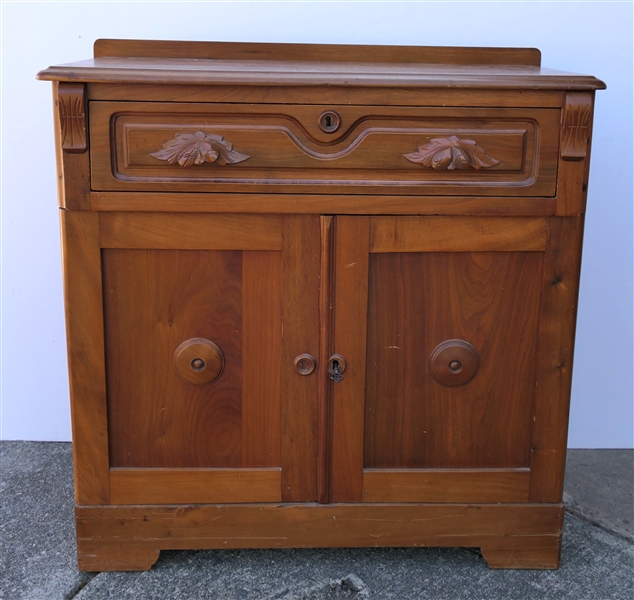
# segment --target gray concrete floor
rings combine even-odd
[[[70,443],[0,442],[0,553],[0,598],[4,600],[128,600],[206,599],[230,600],[335,600],[348,599],[495,600],[632,600],[634,596],[634,450],[569,450],[565,499],[569,509],[566,515],[561,569],[554,571],[502,571],[489,569],[476,549],[363,549],[163,552],[151,571],[140,573],[80,573],[76,569],[73,512],[72,460]]]

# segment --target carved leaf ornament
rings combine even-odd
[[[455,136],[440,138],[433,139],[425,145],[419,147],[417,152],[402,155],[412,162],[421,164],[425,167],[441,170],[465,169],[472,168],[478,170],[483,167],[489,167],[499,164],[500,161],[486,154],[485,150],[477,145],[475,141],[467,139],[460,139]]]
[[[233,150],[233,144],[225,140],[222,136],[209,134],[199,131],[193,134],[176,134],[175,138],[166,142],[161,151],[149,154],[158,159],[167,161],[171,164],[178,162],[179,166],[187,167],[202,164],[206,162],[222,165],[240,163],[251,157]]]

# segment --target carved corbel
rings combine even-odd
[[[84,153],[87,148],[87,135],[85,101],[85,84],[81,83],[60,83],[58,88],[57,107],[59,112],[60,136],[62,150],[69,153]]]
[[[563,160],[572,161],[580,161],[586,159],[589,138],[590,134],[590,124],[592,113],[592,98],[590,94],[567,94],[565,102],[562,125],[561,156]]]

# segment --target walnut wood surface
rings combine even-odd
[[[103,250],[106,347],[111,463],[112,467],[242,467],[242,394],[243,364],[240,332],[242,328],[242,253],[238,251],[199,251],[129,250]],[[187,383],[179,377],[172,363],[172,355],[181,343],[193,337],[207,338],[222,348],[225,359],[224,371],[217,381],[204,386]]]
[[[54,126],[56,157],[56,172],[57,178],[59,207],[71,210],[91,210],[90,193],[90,179],[89,152],[74,153],[65,151],[62,147],[62,127],[60,115],[60,87],[62,97],[67,93],[66,86],[68,84],[53,82],[53,104]],[[77,88],[76,84],[70,84],[71,89]]]
[[[547,220],[542,218],[477,218],[455,217],[383,217],[371,219],[370,242],[370,252],[377,253],[422,252],[450,252],[487,251],[505,252],[516,251],[534,251],[541,252],[545,250],[549,228]]]
[[[362,500],[363,477],[363,428],[365,393],[365,365],[368,298],[368,277],[370,217],[337,217],[336,224],[334,280],[334,328],[332,350],[345,358],[348,364],[344,381],[333,385],[333,400],[331,466],[331,502],[354,502]]]
[[[93,192],[90,196],[92,210],[107,212],[161,212],[268,213],[318,214],[322,213],[351,214],[409,214],[493,216],[497,215],[520,216],[546,216],[555,214],[557,198],[488,197],[412,196],[379,196],[347,195],[343,196],[304,194],[300,196],[288,194],[221,194],[141,192]]]
[[[281,465],[281,417],[282,377],[281,373],[282,359],[282,257],[280,252],[262,251],[243,252],[242,267],[242,357],[243,361],[242,400],[242,463],[244,467],[272,467]]]
[[[318,502],[327,504],[330,500],[331,474],[332,418],[332,380],[323,372],[332,354],[333,324],[333,284],[332,286],[334,246],[335,217],[326,215],[320,217],[321,252],[320,257],[320,296],[319,300],[320,320],[320,345],[319,364],[322,368],[318,382],[319,386],[319,429],[318,482]]]
[[[75,466],[79,566],[91,570],[149,569],[162,549],[454,545],[480,548],[490,566],[502,568],[557,568],[563,515],[562,492],[583,221],[587,193],[594,92],[606,86],[594,77],[541,69],[538,50],[98,40],[94,60],[48,68],[37,77],[52,80],[63,251]],[[176,373],[172,357],[180,344],[195,337],[213,341],[224,353],[224,370],[214,382],[185,383]],[[451,339],[473,349],[473,378],[443,380],[456,356],[440,353],[430,368],[433,350]],[[329,379],[326,363],[334,353],[347,362],[342,382]],[[316,357],[316,369],[299,373],[295,361],[301,354]],[[340,125],[332,132],[319,124],[326,110]]]
[[[151,249],[177,249],[256,250],[282,250],[282,221],[279,216],[253,215],[248,217],[231,215],[162,214],[144,212],[146,213],[104,213],[99,215],[100,243],[102,248]]]
[[[323,374],[322,364],[314,374],[304,377],[295,372],[294,359],[299,354],[306,353],[316,356],[320,355],[319,343],[320,245],[320,217],[312,215],[284,215],[283,220],[284,225],[282,286],[284,290],[282,304],[283,323],[282,346],[282,375],[283,379],[282,396],[282,498],[285,502],[314,501],[318,496],[317,473],[319,434],[318,374]]]
[[[428,89],[401,87],[391,89],[389,94],[385,94],[385,88],[368,86],[360,88],[337,86],[284,86],[206,85],[113,83],[88,83],[87,88],[88,100],[171,102],[185,103],[202,102],[248,104],[324,104],[343,105],[348,104],[386,106],[525,107],[562,108],[566,91],[558,90],[525,90],[519,95],[512,90],[458,89]]]
[[[519,536],[508,536],[495,538],[481,547],[481,552],[490,568],[517,569],[557,569],[560,563],[561,533],[559,535],[527,537]]]
[[[84,153],[87,148],[87,136],[85,84],[81,83],[63,83],[58,86],[58,91],[56,103],[58,111],[60,134],[60,146],[64,152],[75,153]]]
[[[364,465],[369,468],[477,468],[528,467],[530,456],[531,409],[535,377],[535,356],[543,261],[543,254],[522,252],[403,253],[371,255],[369,266],[368,325],[366,376]],[[441,341],[458,338],[469,341],[480,354],[480,367],[474,378],[462,387],[447,387],[438,383],[429,371],[430,355]]]
[[[296,85],[380,86],[385,87],[447,88],[541,89],[585,90],[604,89],[606,84],[596,78],[528,65],[448,65],[440,63],[369,63],[351,62],[347,63],[287,60],[232,60],[176,58],[116,57],[99,57],[92,59],[51,67],[38,73],[37,78],[42,80],[75,81],[105,83],[141,83],[257,85],[275,86]]]
[[[540,65],[541,52],[534,48],[471,48],[446,46],[441,48],[432,46],[362,45],[224,42],[207,42],[99,39],[94,42],[94,57],[120,57],[185,58],[221,58],[225,60],[247,59],[272,60],[291,60],[349,62],[382,62],[464,64]]]
[[[110,473],[111,499],[112,504],[155,504],[220,503],[281,502],[281,469],[243,469],[113,469]]]
[[[560,216],[575,216],[585,212],[585,202],[588,184],[589,168],[589,158],[593,116],[594,101],[593,94],[587,93],[579,94],[566,94],[566,101],[562,117],[561,141],[560,145],[562,149],[558,170],[558,197],[556,214]]]
[[[206,549],[316,547],[457,546],[490,548],[491,566],[499,568],[509,567],[556,568],[551,556],[558,553],[563,523],[563,504],[533,504],[498,505],[488,504],[397,504],[336,505],[298,504],[270,505],[181,506],[177,507],[123,506],[92,508],[80,506],[76,508],[78,551],[81,565],[87,562],[96,570],[149,569],[151,552],[161,549]],[[126,567],[123,559],[111,566],[117,548],[137,549],[143,560],[124,554],[130,561]],[[502,550],[505,545],[512,549],[506,562]],[[522,554],[522,543],[527,550]]]
[[[530,475],[529,469],[467,469],[463,470],[453,469],[429,469],[425,470],[415,469],[365,469],[363,475],[363,502],[528,502]]]
[[[466,194],[551,196],[555,193],[559,137],[558,133],[559,111],[551,109],[479,109],[342,106],[269,105],[185,104],[92,102],[90,115],[92,188],[98,190],[234,191],[238,187],[258,192],[289,192],[313,193],[321,188],[324,192],[414,194]],[[474,145],[456,149],[476,159],[473,148],[483,147],[496,159],[485,168],[455,169],[434,169],[413,161],[411,152],[438,139],[452,140],[457,135]],[[231,164],[220,164],[220,160],[183,167],[180,163],[162,159],[168,156],[159,149],[174,143],[174,135],[178,138],[213,136],[231,141],[232,153],[244,157]],[[335,134],[326,133],[319,128],[319,117],[327,108],[341,115],[342,125]]]
[[[64,287],[72,424],[75,488],[75,499],[78,504],[107,504],[109,500],[109,462],[107,409],[106,398],[106,375],[104,349],[102,277],[99,243],[98,214],[86,211],[74,211],[60,210],[61,221]]]
[[[584,221],[583,217],[553,219],[549,247],[545,257],[541,290],[541,302],[536,363],[536,380],[531,448],[531,480],[530,501],[549,502],[562,497],[566,453],[577,305]]]

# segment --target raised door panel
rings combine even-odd
[[[317,374],[299,375],[292,361],[301,351],[318,356],[318,333],[311,335],[318,322],[318,258],[298,261],[294,248],[302,240],[319,235],[319,217],[230,216],[173,214],[158,215],[114,213],[100,216],[103,281],[111,499],[113,503],[277,502],[287,497],[300,501],[316,499],[316,464],[299,460],[316,455]],[[303,293],[315,298],[315,303],[296,301]]]
[[[332,499],[336,501],[399,502],[520,502],[529,500],[533,406],[537,376],[538,342],[545,259],[549,241],[549,222],[541,218],[402,217],[340,218],[336,222],[335,269],[335,318],[334,351],[345,356],[348,365],[342,382],[333,385],[333,428]]]

